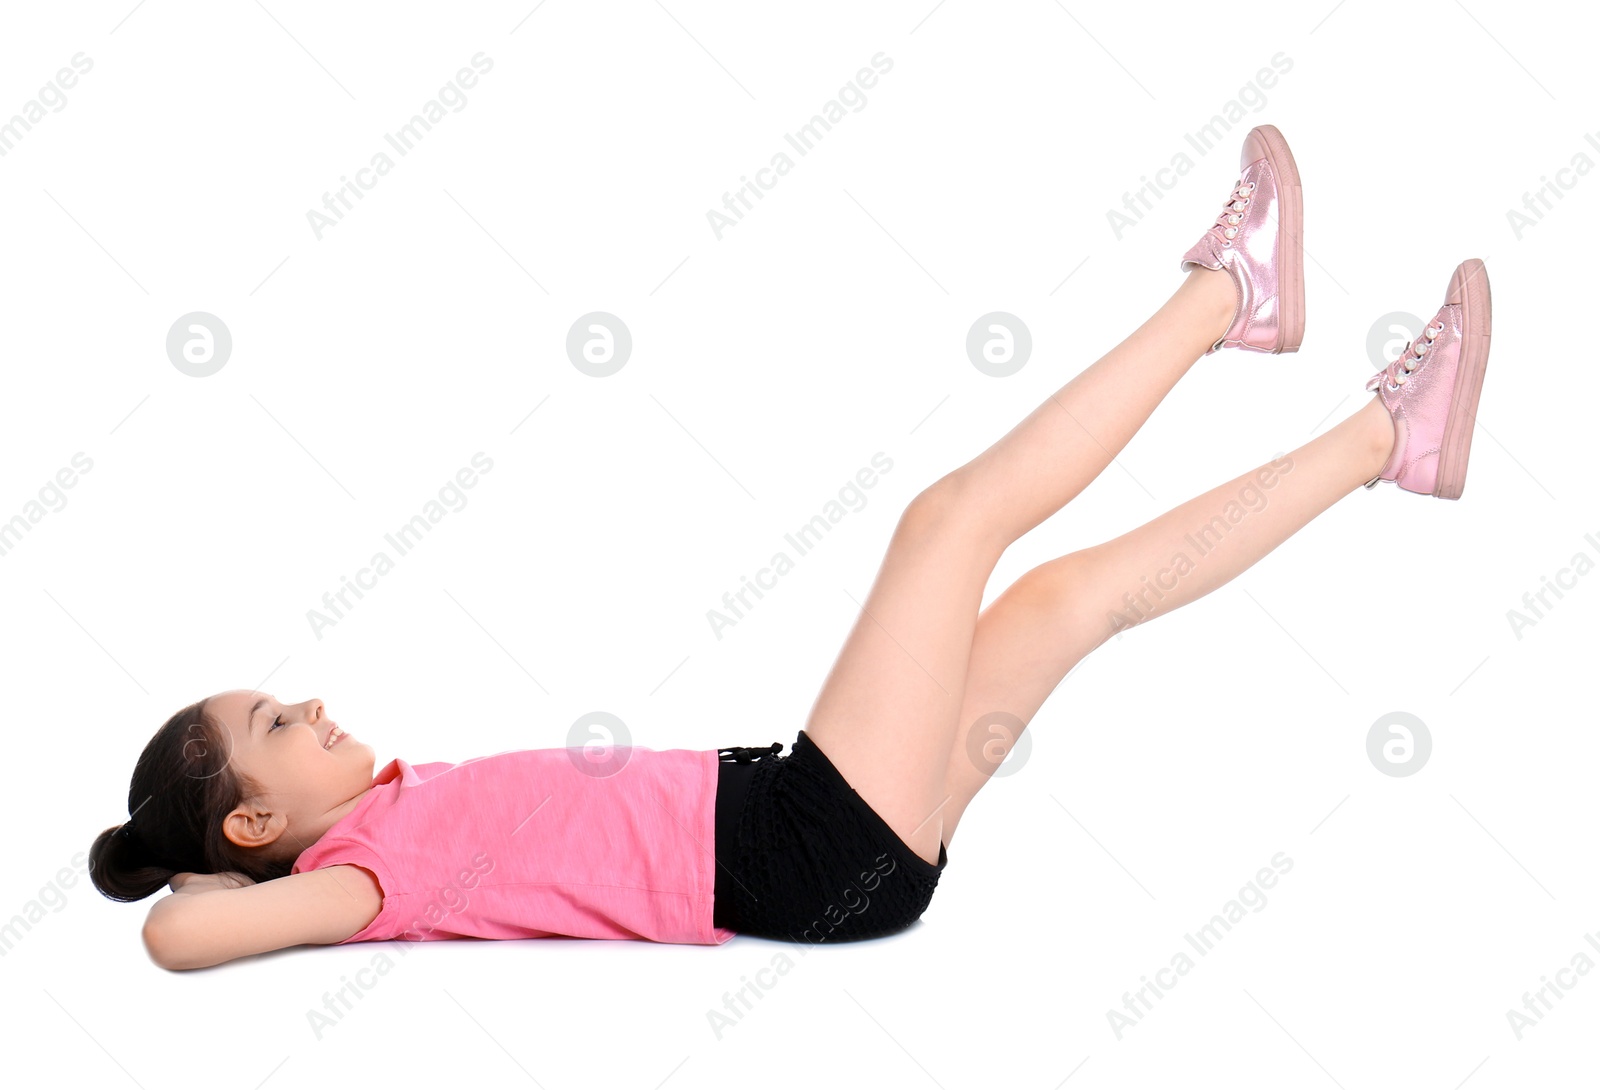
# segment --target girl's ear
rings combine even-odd
[[[223,832],[230,842],[243,849],[257,849],[271,844],[277,840],[286,827],[286,820],[283,815],[261,810],[242,803],[223,819]]]

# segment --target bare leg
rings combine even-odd
[[[1375,398],[1338,426],[1287,455],[1220,486],[1111,541],[1058,558],[1028,572],[986,608],[978,619],[961,713],[962,728],[950,755],[945,793],[952,798],[943,811],[947,839],[972,798],[1016,742],[1021,730],[1074,665],[1116,632],[1192,602],[1240,574],[1329,507],[1378,473],[1388,458],[1395,436],[1389,412]]]
[[[1235,288],[1224,272],[1193,270],[1170,299],[1133,334],[1073,379],[983,453],[931,486],[912,501],[898,523],[876,579],[807,719],[805,730],[852,785],[918,855],[935,862],[943,835],[949,755],[956,738],[982,592],[1003,550],[1083,490],[1119,452],[1172,387],[1226,328],[1236,303]]]

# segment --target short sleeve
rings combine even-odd
[[[383,898],[379,913],[364,929],[336,944],[370,941],[380,941],[394,938],[392,920],[396,914],[397,896],[390,872],[377,852],[368,845],[359,841],[337,836],[324,836],[297,858],[291,869],[291,874],[303,873],[339,865],[355,865],[366,869],[377,878]]]

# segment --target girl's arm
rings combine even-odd
[[[143,941],[152,960],[163,968],[174,970],[207,967],[245,956],[296,945],[338,943],[367,927],[382,909],[383,892],[373,873],[355,865],[337,865],[259,883],[226,888],[243,879],[218,876],[175,876],[175,892],[153,904],[142,931]]]

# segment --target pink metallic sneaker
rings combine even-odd
[[[1269,353],[1297,352],[1304,334],[1303,223],[1300,176],[1288,145],[1276,127],[1266,124],[1252,129],[1244,140],[1240,161],[1241,176],[1218,219],[1183,257],[1179,267],[1186,271],[1193,265],[1230,272],[1238,290],[1239,302],[1230,328],[1206,353],[1228,346]]]
[[[1489,352],[1491,323],[1490,284],[1482,261],[1475,258],[1462,262],[1453,272],[1444,303],[1418,339],[1406,345],[1399,358],[1369,380],[1365,389],[1375,391],[1395,422],[1396,441],[1391,456],[1381,472],[1365,485],[1370,489],[1380,481],[1392,481],[1408,491],[1454,500],[1462,493],[1481,389]]]

